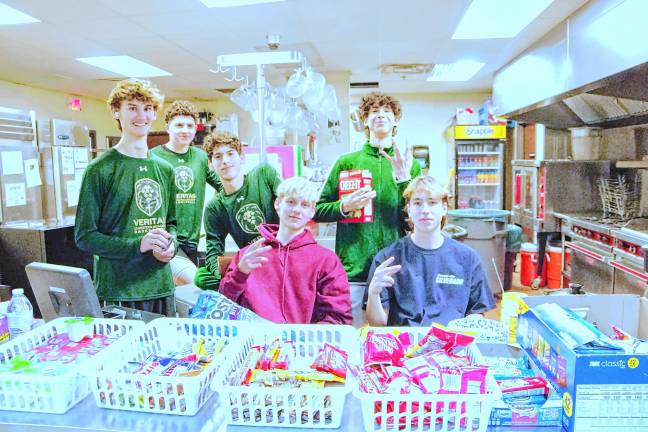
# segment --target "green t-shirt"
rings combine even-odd
[[[164,145],[160,145],[151,150],[151,154],[168,162],[174,169],[176,198],[177,237],[179,244],[192,249],[197,249],[200,233],[205,195],[205,186],[207,182],[218,192],[223,188],[216,173],[209,169],[207,155],[203,150],[193,146],[189,147],[187,152],[183,154],[177,153],[171,150]]]
[[[140,253],[140,243],[143,236],[152,229],[161,228],[176,236],[175,193],[173,169],[167,162],[154,158],[134,158],[122,154],[115,149],[109,149],[101,156],[90,163],[84,173],[77,209],[75,229],[75,238],[79,248],[95,255],[95,268],[94,283],[99,299],[111,301],[147,300],[165,297],[174,293],[174,285],[169,264],[158,261],[150,252],[144,254]]]
[[[338,222],[336,234],[336,252],[344,266],[350,281],[365,282],[373,258],[380,250],[394,242],[405,234],[405,226],[404,199],[402,195],[409,182],[395,183],[390,161],[380,155],[379,150],[366,143],[361,150],[343,155],[336,161],[323,188],[316,210],[315,222]],[[372,175],[372,189],[376,191],[376,197],[373,201],[373,223],[343,223],[338,221],[344,218],[340,210],[340,202],[338,194],[339,175],[342,170],[369,170]],[[422,172],[419,163],[414,159],[410,173],[412,179]],[[393,147],[386,151],[391,156],[393,152]]]
[[[205,210],[206,254],[206,267],[209,272],[217,281],[221,278],[218,263],[218,257],[223,255],[226,236],[230,234],[238,246],[242,248],[259,238],[258,225],[265,223],[278,223],[278,218],[274,205],[277,188],[281,181],[278,173],[271,166],[263,164],[253,169],[246,175],[241,188],[237,191],[229,195],[222,192],[216,194],[208,204]]]

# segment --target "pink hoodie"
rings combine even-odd
[[[245,307],[250,309],[262,317],[277,323],[321,323],[350,324],[352,320],[348,279],[339,259],[335,253],[317,244],[309,230],[304,231],[284,246],[276,238],[279,226],[264,224],[259,226],[259,232],[266,240],[265,244],[273,247],[265,256],[269,259],[262,267],[255,269],[248,275],[238,269],[239,260],[247,247],[238,251],[229,266],[220,284],[219,291],[230,299]]]

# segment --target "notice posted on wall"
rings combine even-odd
[[[24,206],[27,202],[26,197],[26,190],[25,183],[22,182],[18,183],[6,183],[4,189],[5,203],[6,207]]]
[[[4,151],[0,153],[2,172],[2,176],[14,175],[18,175],[23,173],[23,157],[21,151]]]
[[[25,159],[24,162],[25,174],[26,184],[27,188],[36,187],[42,185],[42,181],[40,176],[39,165],[39,159]]]
[[[62,171],[63,175],[74,175],[74,171],[75,167],[74,162],[74,149],[67,147],[61,147],[61,157]]]
[[[76,207],[78,204],[79,194],[80,190],[79,183],[75,180],[66,181],[66,195],[67,203],[68,207]]]
[[[88,164],[88,152],[87,148],[74,148],[74,166],[75,170],[81,169],[85,169]]]

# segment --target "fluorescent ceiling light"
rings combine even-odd
[[[255,52],[224,55],[219,55],[217,58],[217,64],[222,67],[243,66],[248,66],[264,64],[268,65],[269,64],[285,64],[302,63],[302,53],[295,51],[270,51],[268,52]]]
[[[473,0],[460,21],[452,39],[476,39],[511,38],[516,36],[545,10],[553,0]]]
[[[12,25],[29,23],[40,22],[40,20],[33,17],[13,8],[2,3],[0,3],[0,25]]]
[[[235,7],[267,3],[281,2],[286,0],[200,0],[203,4],[209,8],[220,8]]]
[[[136,78],[141,77],[171,76],[173,74],[129,56],[121,55],[123,56],[102,56],[81,58],[77,58],[77,60],[85,63],[123,76]]]
[[[463,60],[458,62],[449,64],[436,64],[433,69],[429,77],[428,75],[427,81],[466,81],[472,78],[485,64],[483,63],[471,60]]]

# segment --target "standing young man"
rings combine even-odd
[[[315,212],[315,207],[319,194],[316,186],[303,177],[294,177],[284,181],[279,185],[274,206],[279,216],[279,225],[263,224],[258,228],[262,238],[237,252],[220,284],[220,292],[232,300],[273,322],[301,324],[318,323],[351,324],[351,312],[348,281],[343,266],[335,253],[317,244],[311,232],[305,228]]]
[[[444,236],[441,231],[447,212],[448,194],[435,179],[429,176],[420,176],[413,180],[404,193],[409,221],[413,228],[412,234],[398,240],[378,253],[374,259],[370,270],[366,308],[369,324],[376,326],[430,326],[435,322],[445,325],[450,321],[471,314],[480,314],[496,306],[478,254],[468,246]]]
[[[206,206],[204,215],[207,246],[206,265],[197,272],[195,280],[196,285],[204,289],[217,289],[220,281],[220,270],[217,258],[223,255],[225,248],[225,239],[229,233],[240,249],[259,239],[258,226],[265,223],[277,223],[278,219],[274,205],[277,188],[281,181],[277,172],[267,164],[257,166],[246,175],[243,172],[244,157],[240,140],[231,134],[214,131],[204,139],[204,147],[211,161],[211,166],[221,180],[223,190],[215,195]]]
[[[173,166],[176,192],[177,239],[179,248],[176,255],[170,263],[174,281],[176,286],[193,283],[196,271],[197,250],[201,227],[206,184],[209,183],[217,192],[222,188],[217,175],[209,169],[207,154],[201,149],[191,145],[196,133],[196,124],[198,113],[194,105],[186,101],[179,100],[172,103],[165,112],[166,129],[169,134],[169,142],[163,145],[158,146],[151,150],[152,155],[162,158]]]
[[[340,157],[333,166],[322,192],[320,201],[317,206],[316,218],[317,222],[337,222],[336,245],[336,252],[343,264],[350,282],[352,307],[354,315],[354,325],[358,326],[362,324],[362,303],[367,275],[373,256],[381,249],[404,235],[405,225],[404,220],[402,194],[410,179],[420,174],[421,170],[417,161],[413,160],[411,149],[407,148],[402,152],[395,144],[396,127],[401,117],[401,106],[399,101],[392,97],[381,93],[372,93],[362,98],[359,109],[368,140],[360,151],[349,153]],[[347,195],[342,200],[339,193],[340,175],[353,170],[368,170],[372,178],[372,188],[363,188]],[[370,203],[373,207],[373,222],[355,223],[341,222],[351,213],[364,208]]]
[[[167,313],[167,300],[173,296],[175,288],[168,263],[173,258],[176,248],[175,192],[172,167],[165,162],[148,156],[147,134],[164,100],[158,89],[147,80],[127,79],[117,84],[106,101],[122,133],[119,143],[89,164],[84,173],[76,215],[75,238],[80,249],[95,255],[94,283],[100,300],[163,314]]]

